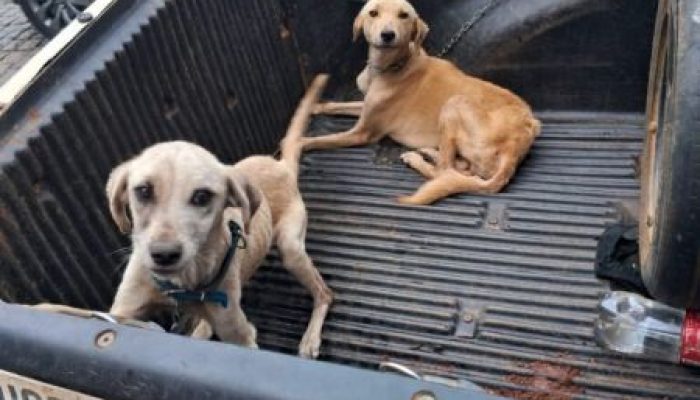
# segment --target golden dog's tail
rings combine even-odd
[[[329,75],[325,74],[319,74],[311,83],[296,110],[293,116],[285,136],[281,143],[281,151],[280,160],[287,163],[296,175],[298,172],[300,159],[303,145],[301,140],[308,126],[313,107],[318,101],[329,79]]]

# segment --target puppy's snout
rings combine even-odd
[[[396,37],[396,33],[392,30],[385,30],[381,32],[381,37],[383,42],[388,44],[392,42],[393,42]]]
[[[183,248],[182,244],[174,242],[154,242],[149,246],[149,250],[151,257],[156,264],[163,267],[171,266],[177,263],[181,258]]]

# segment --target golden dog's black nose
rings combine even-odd
[[[382,41],[385,43],[390,43],[396,38],[396,34],[394,31],[386,30],[387,31],[382,31],[381,34]]]
[[[180,243],[166,242],[154,242],[149,246],[149,250],[151,257],[156,264],[160,266],[170,266],[176,263],[181,258],[182,252],[182,246]]]

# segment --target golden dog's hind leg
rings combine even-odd
[[[440,164],[440,154],[438,150],[434,148],[422,148],[415,151],[410,151],[402,153],[400,157],[403,162],[410,167],[415,170],[428,179],[434,179],[438,171],[436,166]],[[473,175],[470,170],[470,164],[468,161],[461,158],[456,158],[454,161],[454,168],[458,170],[461,173],[468,176]]]
[[[364,105],[364,101],[356,101],[352,102],[331,102],[319,103],[314,106],[312,113],[315,115],[323,114],[328,115],[335,115],[354,116],[358,117],[361,115]]]
[[[422,185],[413,195],[401,197],[397,201],[402,204],[413,205],[426,205],[431,204],[438,200],[454,194],[463,193],[494,194],[500,192],[507,184],[514,173],[518,164],[518,160],[514,158],[504,158],[500,161],[498,171],[490,178],[486,180],[478,176],[468,176],[454,168],[450,168],[446,170],[440,171],[436,177]]]
[[[277,227],[277,246],[281,254],[283,266],[313,295],[314,307],[306,330],[299,345],[299,355],[305,358],[317,358],[320,351],[322,328],[333,297],[332,291],[328,287],[307,253],[305,247],[307,216],[304,203],[300,200],[291,206],[281,218]]]
[[[400,157],[402,161],[411,168],[415,170],[427,179],[431,179],[435,177],[436,173],[436,169],[435,165],[425,160],[421,152],[417,151],[411,151],[402,153]]]

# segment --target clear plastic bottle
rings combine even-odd
[[[700,313],[682,311],[633,293],[616,291],[606,294],[599,304],[599,315],[595,323],[595,337],[601,347],[617,352],[645,357],[650,359],[695,365],[700,365]]]

